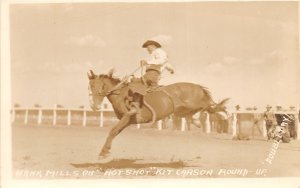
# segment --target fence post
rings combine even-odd
[[[56,125],[57,121],[57,114],[56,107],[57,109],[57,104],[54,105],[53,114],[53,125]]]
[[[100,127],[103,127],[104,124],[103,120],[104,122],[103,117],[103,109],[101,105],[100,114]]]
[[[25,110],[24,124],[27,125],[28,123],[28,109]]]
[[[42,109],[38,109],[38,122],[37,122],[39,126],[42,122]]]
[[[237,136],[237,113],[233,113],[232,129],[232,136],[235,137]]]
[[[11,123],[14,123],[15,121],[15,113],[16,113],[14,108],[12,108],[11,113]]]
[[[158,130],[162,130],[162,121],[160,119],[158,122],[157,120]]]
[[[205,127],[206,125],[206,133],[211,133],[210,117],[209,113],[205,112],[206,114]]]
[[[299,113],[299,106],[297,106],[295,116],[295,125],[297,129],[297,140],[300,140],[300,121],[299,123],[300,119],[299,121],[299,115],[298,117]]]
[[[83,118],[82,123],[83,127],[86,127],[86,119],[87,121],[86,114],[86,109],[84,106],[83,111]]]
[[[263,137],[266,138],[267,136],[266,122],[264,119],[262,125],[263,127],[262,128],[263,132],[262,130],[263,134]]]
[[[67,125],[70,126],[71,124],[71,111],[69,108],[67,112],[68,113],[67,116]]]
[[[181,119],[181,131],[185,131],[186,124],[186,120],[183,116]]]

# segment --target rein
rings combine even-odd
[[[125,78],[119,83],[111,89],[108,91],[104,93],[99,93],[99,95],[104,96],[108,96],[115,93],[112,93],[117,90],[119,90],[122,88],[118,88],[125,83],[130,77],[131,76],[139,70],[141,69],[142,71],[143,66],[140,66],[134,70],[129,76],[125,76]],[[119,95],[118,93],[117,95]]]
[[[99,92],[96,94],[89,94],[91,95],[95,95],[102,96],[106,97],[104,96],[115,95],[120,95],[120,93],[115,93],[113,92],[121,89],[124,87],[124,86],[120,88],[117,88],[122,84],[118,85],[120,84],[117,85],[113,88],[110,90],[106,92]]]
[[[116,95],[120,95],[120,93],[115,93],[113,92],[121,89],[124,87],[124,86],[120,88],[117,88],[122,84],[119,84],[117,85],[110,90],[106,92],[98,92],[95,94],[91,93],[88,95],[92,96],[95,95],[99,96],[103,96],[106,97],[104,96],[114,95],[112,94]],[[122,85],[124,83],[123,81]]]

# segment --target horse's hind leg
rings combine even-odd
[[[132,116],[126,115],[121,118],[121,119],[118,123],[118,124],[113,127],[109,133],[105,143],[103,146],[99,155],[99,157],[103,157],[109,154],[109,150],[111,149],[112,141],[118,134],[128,126],[130,125],[130,117]]]
[[[191,129],[192,120],[192,116],[191,115],[187,115],[185,118],[187,127],[187,130],[190,131]]]
[[[191,128],[191,124],[194,124],[196,126],[193,120],[193,115],[196,113],[193,112],[191,112],[185,115],[185,116],[187,127],[187,128],[190,132]]]

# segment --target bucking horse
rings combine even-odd
[[[128,100],[131,96],[130,82],[122,80],[113,76],[113,70],[111,70],[106,74],[97,75],[92,71],[88,72],[89,84],[90,107],[95,111],[99,110],[104,97],[107,97],[110,102],[117,117],[120,121],[111,129],[99,154],[99,159],[104,159],[109,155],[113,139],[122,131],[131,124],[155,122],[164,118],[172,114],[183,117],[191,116],[199,111],[203,112],[214,113],[225,110],[225,103],[229,100],[227,98],[218,103],[214,102],[208,89],[198,84],[182,82],[183,83],[176,83],[160,87],[156,89],[147,91],[143,98],[143,103],[141,104],[140,115],[144,121],[138,122],[135,114],[129,114],[130,106],[130,100]]]

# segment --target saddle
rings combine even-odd
[[[132,106],[141,108],[144,105],[151,111],[152,115],[152,122],[150,123],[154,123],[156,120],[156,113],[154,109],[148,104],[144,97],[146,94],[154,90],[153,89],[153,88],[148,87],[143,78],[132,78],[131,82],[128,83],[129,90],[128,95],[128,99],[126,103],[129,110]],[[142,120],[140,121],[143,121],[139,123],[141,123],[145,122]],[[159,86],[160,88],[163,86]]]
[[[132,78],[131,82],[128,83],[128,86],[131,92],[133,93],[137,93],[143,96],[144,96],[148,93],[156,91],[163,91],[162,88],[164,86],[149,87],[144,80],[143,77],[141,78]]]
[[[153,116],[152,117],[152,122],[153,124],[156,120],[156,113],[154,109],[152,107],[147,101],[144,96],[148,94],[148,93],[161,91],[166,94],[167,97],[169,97],[173,104],[174,112],[176,108],[178,108],[184,106],[183,102],[177,97],[172,95],[165,90],[163,86],[148,87],[148,85],[144,82],[143,78],[132,78],[131,82],[128,83],[129,91],[128,96],[129,94],[129,99],[128,106],[131,106],[132,102],[139,103],[139,105],[137,106],[141,107],[144,105],[150,110]]]

